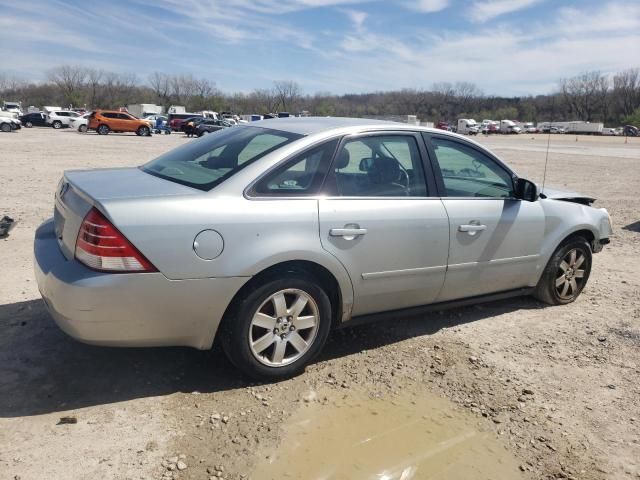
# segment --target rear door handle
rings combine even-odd
[[[466,232],[470,235],[475,235],[477,232],[486,230],[487,226],[486,225],[478,224],[463,224],[458,227],[459,232]]]
[[[344,228],[333,228],[329,230],[329,234],[334,237],[341,236],[348,240],[352,240],[358,236],[364,235],[369,231],[365,228],[361,228],[358,226],[351,227],[346,225]]]

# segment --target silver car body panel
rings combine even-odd
[[[433,302],[437,297],[444,283],[449,245],[449,224],[441,199],[402,197],[398,198],[327,198],[319,201],[320,235],[322,246],[342,263],[350,274],[353,285],[355,302],[352,315],[360,315],[386,310],[400,309]],[[353,235],[353,228],[360,229],[365,233]]]
[[[113,345],[188,345],[198,348],[209,348],[229,303],[249,279],[272,266],[291,261],[311,262],[325,268],[337,281],[342,302],[338,321],[345,322],[356,316],[535,285],[550,257],[564,237],[583,229],[592,233],[594,250],[611,234],[609,214],[603,209],[547,198],[532,203],[518,200],[432,197],[335,198],[323,196],[301,197],[255,197],[248,193],[256,180],[297,153],[328,139],[367,132],[428,132],[487,150],[473,140],[448,132],[395,123],[353,119],[320,118],[316,119],[272,119],[234,128],[263,127],[307,135],[250,164],[207,193],[150,175],[137,168],[66,172],[56,192],[56,221],[44,223],[35,236],[36,278],[51,313],[64,330],[86,342]],[[110,274],[93,272],[74,259],[75,242],[82,219],[94,205],[158,268],[158,273]],[[194,251],[194,239],[203,230],[215,230],[223,239],[222,253],[212,260],[203,260]],[[354,229],[367,232],[352,235]]]
[[[450,247],[447,276],[442,293],[438,300],[444,301],[492,293],[527,286],[536,275],[539,265],[540,247],[545,228],[545,219],[543,210],[539,202],[526,202],[517,200],[470,198],[460,199],[444,198],[443,202],[450,220]]]

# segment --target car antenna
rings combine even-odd
[[[550,145],[551,132],[551,128],[554,124],[553,119],[549,127],[548,132],[546,152],[544,168],[542,188],[541,191],[544,195],[544,190],[546,182],[547,168],[549,155]],[[554,118],[555,114],[555,96],[552,97],[551,114],[551,118]]]

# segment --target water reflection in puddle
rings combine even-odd
[[[347,397],[326,392],[328,400],[324,405],[316,402],[303,405],[284,427],[284,436],[277,450],[263,453],[261,462],[250,477],[254,480],[287,479],[314,480],[344,479],[355,480],[408,480],[412,479],[511,480],[522,478],[515,460],[490,432],[481,430],[477,419],[453,408],[449,402],[438,397],[424,393],[383,399],[370,399],[366,395],[352,392]]]

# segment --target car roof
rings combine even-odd
[[[332,130],[353,127],[365,128],[370,127],[375,128],[388,127],[392,127],[396,128],[406,126],[407,124],[396,122],[358,118],[338,117],[286,117],[282,118],[274,118],[251,122],[247,125],[284,131],[298,134],[307,135]]]

